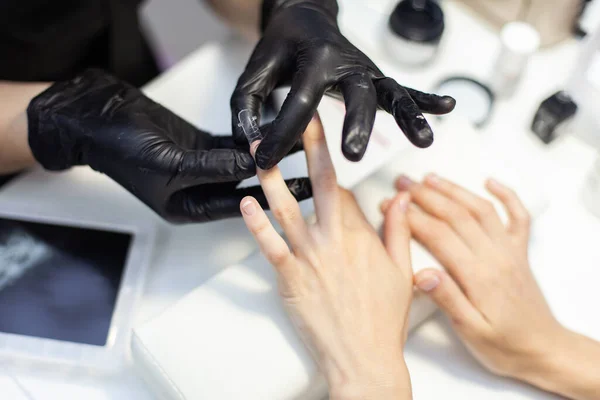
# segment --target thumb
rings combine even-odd
[[[484,318],[465,295],[455,281],[445,272],[433,269],[425,269],[415,274],[414,281],[417,288],[431,298],[438,306],[452,321],[455,326],[470,330],[475,328],[484,326],[485,322]]]

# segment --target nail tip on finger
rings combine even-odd
[[[435,186],[441,183],[441,179],[436,173],[430,172],[425,177],[424,181],[429,184]]]
[[[424,270],[417,274],[414,279],[415,281],[415,285],[422,291],[426,292],[430,292],[434,290],[434,289],[438,287],[441,281],[439,274],[429,268],[428,270]]]
[[[485,186],[489,189],[487,190],[496,191],[502,190],[506,187],[500,183],[500,182],[493,178],[488,178],[485,183]]]
[[[250,216],[254,215],[254,214],[256,210],[256,200],[255,200],[251,197],[246,196],[248,197],[243,198],[241,202],[240,203],[240,209],[243,215]]]
[[[415,183],[412,179],[405,175],[401,175],[396,179],[395,183],[396,189],[400,191],[406,191]]]

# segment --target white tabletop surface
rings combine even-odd
[[[542,163],[547,167],[547,174],[539,177],[549,196],[549,207],[534,223],[531,251],[532,266],[557,317],[567,326],[596,339],[600,339],[600,322],[594,304],[600,304],[600,292],[594,289],[599,276],[600,252],[597,248],[597,239],[600,235],[600,220],[587,212],[582,206],[579,193],[585,174],[592,164],[595,152],[574,138],[565,138],[547,149],[538,144],[528,128],[537,105],[565,82],[576,55],[578,44],[572,41],[538,53],[533,59],[522,86],[513,99],[497,102],[492,120],[482,132],[488,144],[497,148],[498,153],[525,152],[531,155],[531,162]],[[4,202],[25,201],[58,213],[84,216],[90,214],[109,221],[124,218],[153,219],[161,229],[138,320],[145,320],[212,276],[224,267],[242,259],[255,249],[241,221],[234,220],[195,226],[174,227],[164,224],[125,191],[108,179],[85,168],[78,168],[63,174],[48,174],[39,170],[17,179],[0,190],[0,208]],[[440,315],[423,324],[409,339],[406,352],[416,399],[458,398],[511,399],[527,398],[544,399],[552,396],[512,381],[497,378],[481,369],[468,354]],[[407,71],[396,67],[378,47],[377,29],[382,26],[374,11],[355,9],[356,0],[347,0],[341,29],[376,61],[386,73],[404,83],[426,91],[445,76],[452,74],[469,75],[485,79],[497,47],[496,34],[452,2],[445,2],[447,31],[439,58],[432,66],[418,71]],[[229,132],[229,97],[251,47],[231,39],[203,47],[147,87],[148,94],[200,127],[213,131]],[[132,370],[116,378],[74,377],[55,379],[24,373],[5,375],[0,365],[0,399],[152,399],[152,394]],[[359,23],[362,29],[356,38],[348,28]]]

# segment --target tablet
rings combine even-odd
[[[0,358],[15,364],[48,364],[113,371],[120,368],[126,358],[133,313],[142,290],[155,234],[150,227],[106,226],[98,223],[58,220],[30,213],[26,216],[0,211]]]

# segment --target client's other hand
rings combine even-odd
[[[297,202],[291,194],[277,167],[267,171],[258,170],[258,176],[271,209],[290,243],[290,247],[276,231],[257,201],[251,197],[244,198],[240,205],[247,226],[254,236],[266,258],[274,266],[279,278],[280,294],[291,319],[328,381],[332,399],[385,399],[410,398],[410,381],[403,355],[409,307],[412,296],[412,273],[409,251],[410,235],[405,213],[410,201],[408,193],[399,194],[393,201],[387,213],[383,243],[360,210],[352,194],[338,186],[320,121],[315,116],[303,137],[310,177],[312,181],[317,222],[309,225],[304,221]]]
[[[505,227],[491,203],[444,179],[431,175],[422,183],[416,183],[405,177],[399,177],[396,188],[402,193],[410,193],[413,202],[407,214],[413,236],[435,256],[448,272],[424,270],[415,275],[415,284],[430,296],[449,317],[453,327],[472,354],[486,367],[494,373],[525,381],[538,387],[575,399],[597,399],[600,392],[600,344],[566,329],[555,319],[530,269],[528,258],[530,218],[526,209],[513,191],[493,180],[487,182],[486,188],[503,203],[509,216],[509,222]]]

